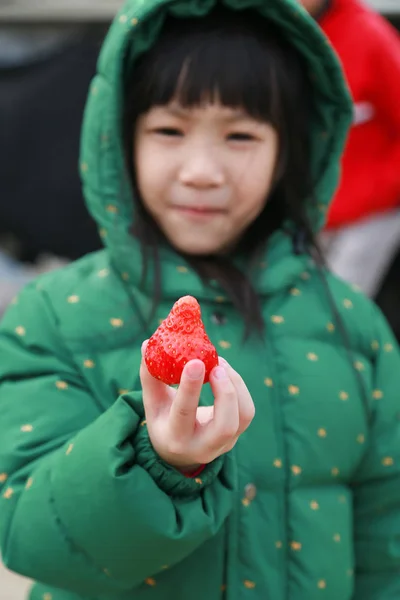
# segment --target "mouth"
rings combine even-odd
[[[205,206],[183,206],[177,205],[172,208],[183,215],[188,217],[201,219],[201,218],[205,219],[214,217],[220,215],[224,214],[226,211],[219,209],[209,207]]]

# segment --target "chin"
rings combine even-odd
[[[183,248],[179,251],[188,256],[197,257],[195,256],[201,257],[205,257],[214,255],[219,254],[220,250],[219,249],[211,248],[212,249],[206,248],[194,248],[190,247],[192,248]]]
[[[220,246],[210,245],[205,246],[200,244],[199,245],[187,244],[179,244],[175,243],[174,245],[175,249],[184,254],[195,257],[196,256],[202,257],[218,254],[222,252],[222,248]]]

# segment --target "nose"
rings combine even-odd
[[[180,183],[186,186],[193,187],[200,189],[205,189],[218,187],[224,184],[225,179],[223,167],[216,151],[209,144],[193,144],[191,147],[187,148],[179,175]]]

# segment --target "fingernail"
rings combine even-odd
[[[224,367],[229,367],[229,363],[222,357],[220,356],[218,357],[219,361],[219,364]]]
[[[195,380],[202,378],[204,375],[204,368],[202,363],[200,362],[193,362],[188,365],[186,369],[186,373],[189,378]]]
[[[141,350],[141,351],[143,355],[145,351],[149,340],[147,339],[142,343]]]
[[[227,378],[227,374],[225,368],[220,366],[218,366],[214,369],[213,373],[214,377],[221,380]]]

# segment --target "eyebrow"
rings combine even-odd
[[[234,110],[222,118],[225,121],[230,123],[239,121],[244,120],[248,120],[252,118],[245,111],[238,109],[239,110]],[[167,112],[176,117],[184,119],[189,119],[189,109],[187,109],[178,105],[168,105],[164,107]]]

